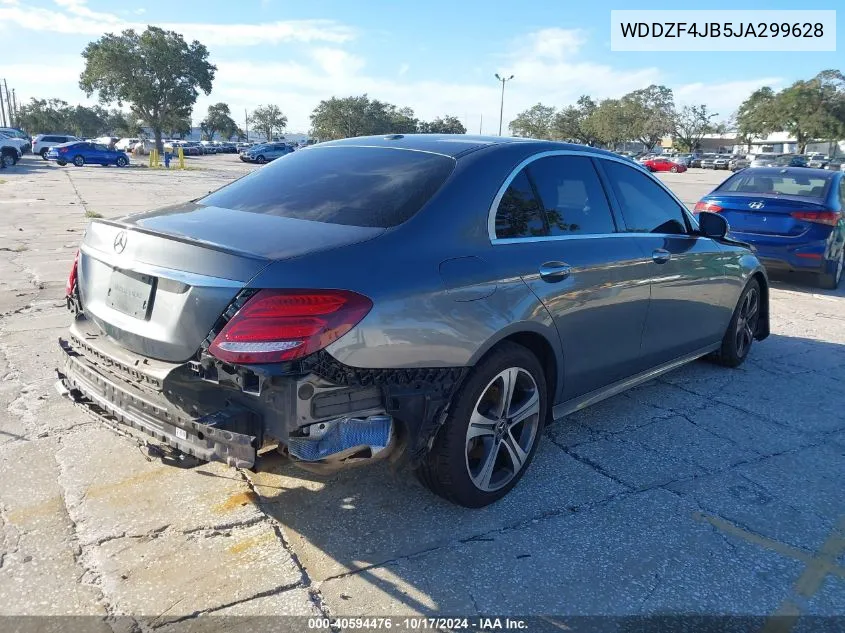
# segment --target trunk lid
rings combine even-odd
[[[382,233],[385,229],[339,225],[238,211],[189,203],[148,213],[130,216],[113,221],[97,220],[89,224],[80,252],[78,268],[78,287],[84,311],[105,333],[122,346],[141,355],[170,362],[184,362],[193,356],[224,310],[251,279],[273,262],[370,239]]]
[[[777,196],[756,194],[726,194],[718,193],[708,197],[706,201],[722,207],[721,215],[727,220],[733,233],[748,233],[794,237],[802,235],[814,227],[813,223],[794,218],[791,213],[802,211],[820,211],[826,208],[820,199],[801,196]]]

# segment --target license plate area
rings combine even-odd
[[[156,280],[153,276],[115,269],[111,274],[106,302],[108,306],[124,314],[143,320],[148,319],[151,312]]]

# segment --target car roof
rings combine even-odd
[[[604,156],[618,156],[609,151],[576,144],[525,138],[471,135],[461,134],[418,134],[414,133],[356,137],[324,142],[318,146],[356,146],[381,147],[432,152],[456,158],[486,147],[519,143],[537,151],[569,150],[574,151],[584,151]]]

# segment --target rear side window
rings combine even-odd
[[[505,192],[498,207],[495,220],[496,234],[497,239],[520,238],[543,236],[548,234],[543,218],[542,210],[533,190],[525,169],[522,169],[512,181]]]
[[[614,221],[601,183],[590,159],[580,156],[549,156],[530,163],[529,170],[535,185],[548,221],[550,235],[605,234],[615,232]]]
[[[639,170],[614,161],[603,160],[602,164],[607,174],[619,203],[628,232],[682,234],[687,232],[684,210],[668,193],[648,176]]]
[[[439,154],[384,148],[347,147],[339,146],[310,149],[289,154],[200,200],[201,204],[282,217],[364,227],[391,227],[401,224],[418,212],[443,184],[454,168],[455,160]]]

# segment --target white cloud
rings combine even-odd
[[[707,104],[709,110],[717,112],[720,120],[727,120],[735,111],[740,103],[744,100],[754,91],[764,86],[769,86],[777,90],[784,84],[784,79],[779,77],[769,77],[757,79],[733,81],[714,84],[707,84],[699,82],[683,84],[674,88],[675,101],[677,106]]]
[[[316,19],[266,22],[250,24],[176,23],[158,24],[163,28],[180,32],[189,40],[212,41],[219,46],[255,46],[289,41],[304,42],[328,42],[334,44],[341,44],[353,40],[356,34],[352,28],[331,20]],[[87,7],[87,0],[55,0],[58,10],[35,7],[22,7],[17,3],[11,4],[6,0],[0,7],[0,24],[12,24],[28,30],[56,33],[99,36],[106,32],[113,32],[131,28],[142,31],[147,24],[124,20],[116,14],[97,12]]]
[[[620,68],[588,60],[583,52],[588,35],[580,30],[544,29],[523,35],[504,47],[504,52],[493,57],[474,59],[462,72],[459,65],[439,78],[416,79],[422,72],[419,68],[411,79],[407,62],[375,73],[365,59],[344,47],[344,43],[323,39],[307,45],[281,49],[269,59],[265,54],[256,60],[217,55],[212,59],[218,68],[212,95],[201,95],[194,111],[194,122],[201,120],[209,104],[221,101],[228,103],[240,121],[244,110],[275,102],[288,115],[291,131],[306,131],[310,125],[310,113],[320,100],[335,96],[343,97],[367,93],[370,97],[413,108],[418,117],[429,120],[449,113],[460,118],[471,132],[478,132],[482,116],[484,134],[498,131],[500,86],[493,77],[495,70],[515,77],[506,87],[504,126],[521,111],[539,102],[559,107],[574,103],[582,93],[597,99],[615,97],[653,83],[665,83],[674,89],[677,104],[706,103],[724,119],[756,87],[783,83],[779,78],[765,78],[709,84],[688,82],[673,85],[662,70],[656,67]],[[22,101],[30,97],[61,97],[70,102],[88,102],[76,86],[83,65],[80,56],[40,57],[21,64],[5,65],[2,70]],[[28,19],[33,31],[47,25],[47,31],[94,35],[123,26],[117,17],[91,11],[83,0],[56,0],[63,12],[21,8],[0,0],[0,24],[9,19],[12,10],[17,24]],[[226,40],[280,41],[296,37],[311,37],[289,22],[286,29],[264,24],[226,26],[196,23],[168,25],[190,37],[218,44]],[[340,38],[344,27],[331,22]],[[36,21],[33,12],[45,12]]]

